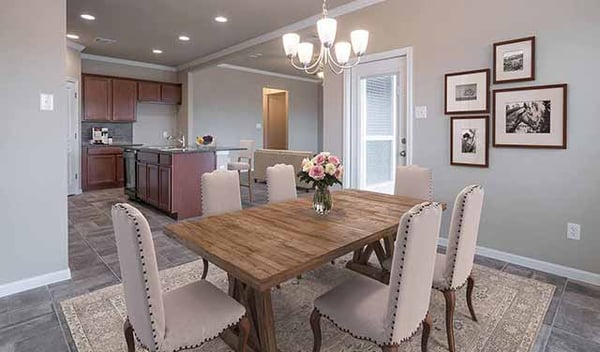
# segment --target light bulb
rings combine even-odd
[[[309,64],[312,59],[313,53],[313,44],[308,42],[303,42],[298,45],[298,57],[301,63],[305,65],[306,66]]]
[[[351,44],[348,42],[343,42],[345,41],[336,43],[335,48],[335,52],[336,58],[339,64],[343,65],[347,64],[350,58],[351,51],[352,49]]]
[[[293,57],[292,58],[296,56],[298,52],[298,46],[300,41],[300,37],[298,34],[294,33],[288,33],[283,36],[283,44],[286,56],[291,57]]]
[[[369,39],[369,32],[365,30],[356,30],[351,32],[351,40],[354,51],[357,56],[361,56],[365,54],[367,47]]]
[[[333,44],[335,40],[337,29],[337,20],[330,18],[322,18],[317,22],[317,26],[319,38],[321,42],[326,48],[330,48]]]

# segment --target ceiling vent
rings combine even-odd
[[[117,41],[116,40],[107,38],[97,37],[96,36],[95,41],[96,43],[103,44],[113,44]]]

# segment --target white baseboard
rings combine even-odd
[[[70,269],[66,269],[64,270],[58,271],[38,276],[0,285],[0,297],[4,297],[21,292],[36,288],[54,283],[70,279],[71,275]]]
[[[485,247],[477,246],[476,253],[482,256],[503,261],[544,272],[564,277],[570,279],[587,283],[600,286],[600,274],[585,271],[561,265],[530,258]],[[448,242],[447,238],[440,237],[438,244],[447,248]]]

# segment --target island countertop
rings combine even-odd
[[[236,151],[245,150],[245,148],[238,147],[216,146],[189,146],[184,148],[172,146],[143,146],[139,147],[136,147],[137,150],[143,152],[148,152],[168,154],[178,154],[201,153],[214,153],[224,151]]]

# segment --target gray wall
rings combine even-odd
[[[67,180],[66,138],[67,124],[65,80],[66,46],[65,36],[66,26],[66,0],[22,0],[3,7],[0,13],[0,42],[2,46],[0,57],[0,101],[3,132],[0,141],[0,157],[3,165],[0,174],[0,198],[2,202],[0,213],[0,285],[15,281],[68,269],[67,254]],[[54,95],[54,111],[40,111],[39,106],[41,92]]]
[[[178,134],[177,121],[177,106],[145,103],[138,103],[137,109],[137,120],[133,125],[133,142],[138,143],[154,145],[160,145],[170,143],[162,138],[162,132],[166,131],[171,135]],[[82,72],[96,74],[169,82],[177,82],[177,76],[176,72],[167,71],[135,66],[91,60],[83,58],[82,63]]]
[[[219,144],[237,146],[240,139],[255,139],[258,148],[262,148],[262,130],[257,130],[256,123],[262,123],[262,88],[269,88],[287,90],[289,95],[288,146],[289,150],[318,151],[318,141],[319,89],[318,84],[222,68],[214,66],[196,71],[192,73],[193,97],[193,136],[210,134],[216,137]]]
[[[486,198],[478,245],[600,274],[600,189],[597,184],[600,179],[600,145],[596,140],[600,127],[600,103],[598,99],[600,48],[597,44],[600,37],[600,5],[598,0],[506,0],[502,1],[444,0],[417,1],[390,0],[341,18],[338,32],[344,36],[353,28],[362,27],[371,31],[372,39],[368,52],[373,53],[410,46],[414,48],[414,70],[415,106],[428,106],[429,119],[414,121],[414,162],[434,169],[434,198],[452,205],[457,192],[467,184],[480,183],[486,186]],[[528,36],[537,35],[537,81],[521,85],[534,85],[567,82],[569,86],[568,150],[503,149],[490,147],[490,169],[483,169],[449,166],[449,118],[443,114],[443,79],[446,72],[492,67],[492,42]],[[341,82],[330,75],[325,87],[324,148],[337,152],[342,149]],[[566,240],[567,221],[582,224],[582,241]],[[447,228],[450,211],[446,211],[444,233]],[[497,88],[516,86],[504,84]]]

